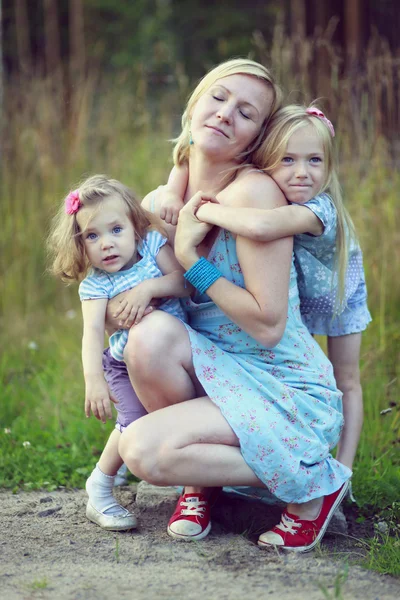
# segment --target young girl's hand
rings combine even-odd
[[[118,403],[117,400],[110,395],[108,387],[102,376],[97,378],[97,376],[92,379],[86,379],[85,408],[85,413],[86,417],[90,417],[91,411],[95,418],[105,423],[107,418],[112,419],[111,402]]]
[[[157,189],[161,199],[160,214],[160,218],[164,220],[167,223],[173,225],[177,225],[179,214],[180,211],[184,205],[182,198],[178,195],[172,192],[165,186],[161,186]]]
[[[118,324],[120,328],[128,328],[139,323],[145,314],[146,309],[148,308],[153,297],[152,284],[152,280],[145,280],[127,292],[125,296],[120,300],[119,305],[113,316],[118,319]]]

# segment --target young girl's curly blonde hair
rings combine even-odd
[[[82,231],[77,221],[77,211],[69,215],[66,210],[66,201],[69,195],[63,201],[56,215],[53,220],[47,244],[51,264],[50,269],[51,273],[68,283],[82,280],[87,274],[90,264],[87,258],[82,237]],[[94,175],[82,182],[74,192],[79,199],[79,207],[95,207],[101,211],[102,200],[112,197],[119,197],[126,205],[127,214],[131,221],[138,239],[142,239],[150,227],[154,227],[152,215],[142,207],[139,200],[131,189],[114,179],[108,178],[104,175]]]
[[[343,203],[342,192],[337,173],[337,161],[333,136],[325,118],[325,121],[315,114],[306,111],[314,108],[319,113],[315,106],[308,107],[299,105],[289,105],[282,108],[273,115],[268,126],[266,138],[253,157],[254,164],[273,177],[273,173],[280,165],[282,160],[286,153],[289,139],[296,131],[307,126],[312,126],[321,140],[324,152],[325,172],[325,179],[318,193],[326,192],[331,198],[337,213],[336,254],[335,272],[338,278],[335,305],[335,315],[342,309],[345,297],[345,284],[349,253],[349,245],[351,240],[356,240],[356,236],[354,226],[350,216]]]

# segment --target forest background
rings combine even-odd
[[[233,56],[248,56],[270,66],[291,102],[317,99],[336,126],[345,201],[354,219],[363,250],[373,323],[364,334],[361,365],[365,407],[365,423],[354,471],[353,483],[358,502],[359,517],[386,520],[384,546],[397,553],[399,546],[400,485],[399,468],[400,424],[399,401],[400,298],[399,207],[400,55],[399,46],[400,14],[396,0],[263,0],[233,1],[189,0],[37,0],[2,0],[0,82],[1,117],[0,260],[0,395],[0,486],[16,490],[83,486],[113,426],[83,419],[84,388],[80,360],[81,318],[76,286],[66,287],[46,274],[45,240],[51,218],[61,198],[85,175],[102,171],[125,182],[142,195],[166,181],[172,163],[170,139],[177,134],[184,103],[196,80],[215,64]]]

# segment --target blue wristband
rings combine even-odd
[[[210,286],[222,276],[222,274],[216,267],[203,257],[201,257],[197,262],[193,264],[191,268],[184,274],[184,278],[197,289],[200,293],[204,293]]]

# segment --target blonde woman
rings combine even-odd
[[[259,169],[253,158],[263,143],[268,120],[278,106],[279,92],[268,71],[256,62],[238,59],[221,65],[209,73],[193,92],[183,117],[183,130],[174,152],[175,161],[189,161],[189,178],[175,239],[175,254],[186,271],[185,278],[198,290],[185,303],[190,325],[174,320],[164,313],[150,314],[131,330],[124,357],[136,392],[149,414],[131,425],[122,435],[119,446],[121,456],[134,474],[157,485],[182,485],[186,488],[168,525],[168,533],[176,539],[202,539],[211,531],[209,488],[226,485],[264,486],[289,504],[282,526],[287,529],[280,545],[288,550],[309,551],[322,538],[331,516],[345,494],[351,471],[330,456],[330,451],[338,442],[343,421],[340,391],[336,388],[332,367],[301,321],[295,270],[292,261],[293,242],[290,237],[265,243],[256,241],[201,222],[194,216],[203,192],[215,195],[220,203],[235,208],[275,209],[287,203],[277,184]],[[145,206],[157,215],[160,210],[160,198],[154,192],[145,199]],[[170,241],[174,236],[174,227],[168,226]]]

